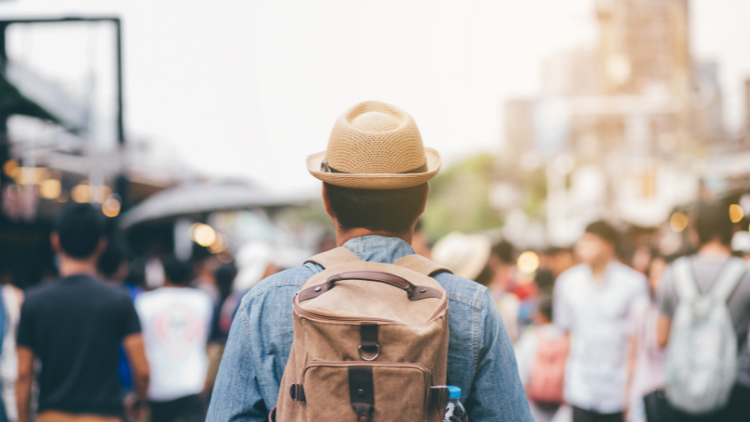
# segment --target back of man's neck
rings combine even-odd
[[[59,273],[61,277],[68,277],[76,275],[86,275],[95,277],[97,273],[95,261],[91,259],[87,260],[80,260],[63,255],[59,255]]]
[[[410,244],[412,243],[413,234],[412,230],[404,234],[398,234],[382,231],[373,231],[363,228],[354,228],[356,229],[342,230],[337,230],[336,236],[337,246],[341,247],[347,242],[352,239],[360,237],[374,235],[399,238]]]
[[[731,248],[717,240],[712,240],[700,246],[698,253],[699,255],[707,257],[725,257],[731,254]]]

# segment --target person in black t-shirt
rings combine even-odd
[[[135,409],[143,409],[149,377],[149,369],[145,354],[139,320],[133,304],[126,293],[94,280],[97,259],[106,245],[98,212],[88,204],[77,204],[65,208],[58,217],[55,231],[50,238],[59,260],[59,272],[62,279],[55,283],[30,292],[22,307],[17,340],[19,364],[17,387],[19,422],[28,422],[34,358],[40,358],[38,421],[74,421],[84,418],[88,421],[122,421],[124,412],[117,369],[119,344],[123,343],[132,365],[134,386],[137,397]]]

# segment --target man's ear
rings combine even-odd
[[[429,194],[430,187],[429,186],[429,182],[427,182],[424,191],[424,198],[419,214],[420,217],[426,210],[426,205]]]
[[[322,185],[322,196],[325,210],[328,215],[333,219],[335,219],[335,214],[333,211],[328,197],[327,186],[324,182]]]
[[[61,252],[59,240],[59,236],[57,232],[52,232],[50,235],[50,242],[53,249],[55,253],[59,253]]]

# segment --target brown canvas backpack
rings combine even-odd
[[[281,422],[441,422],[449,392],[445,389],[449,335],[447,292],[429,275],[448,270],[418,255],[410,255],[390,264],[360,261],[351,251],[341,247],[309,259],[326,269],[305,282],[293,301],[294,340],[282,381],[277,406],[271,413],[270,420]]]

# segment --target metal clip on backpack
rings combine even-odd
[[[293,301],[294,339],[290,356],[283,377],[277,405],[269,419],[281,422],[441,422],[448,394],[445,388],[449,336],[447,292],[429,275],[448,270],[418,255],[407,256],[392,264],[363,262],[345,248],[338,248],[309,259],[326,269],[306,281]]]

